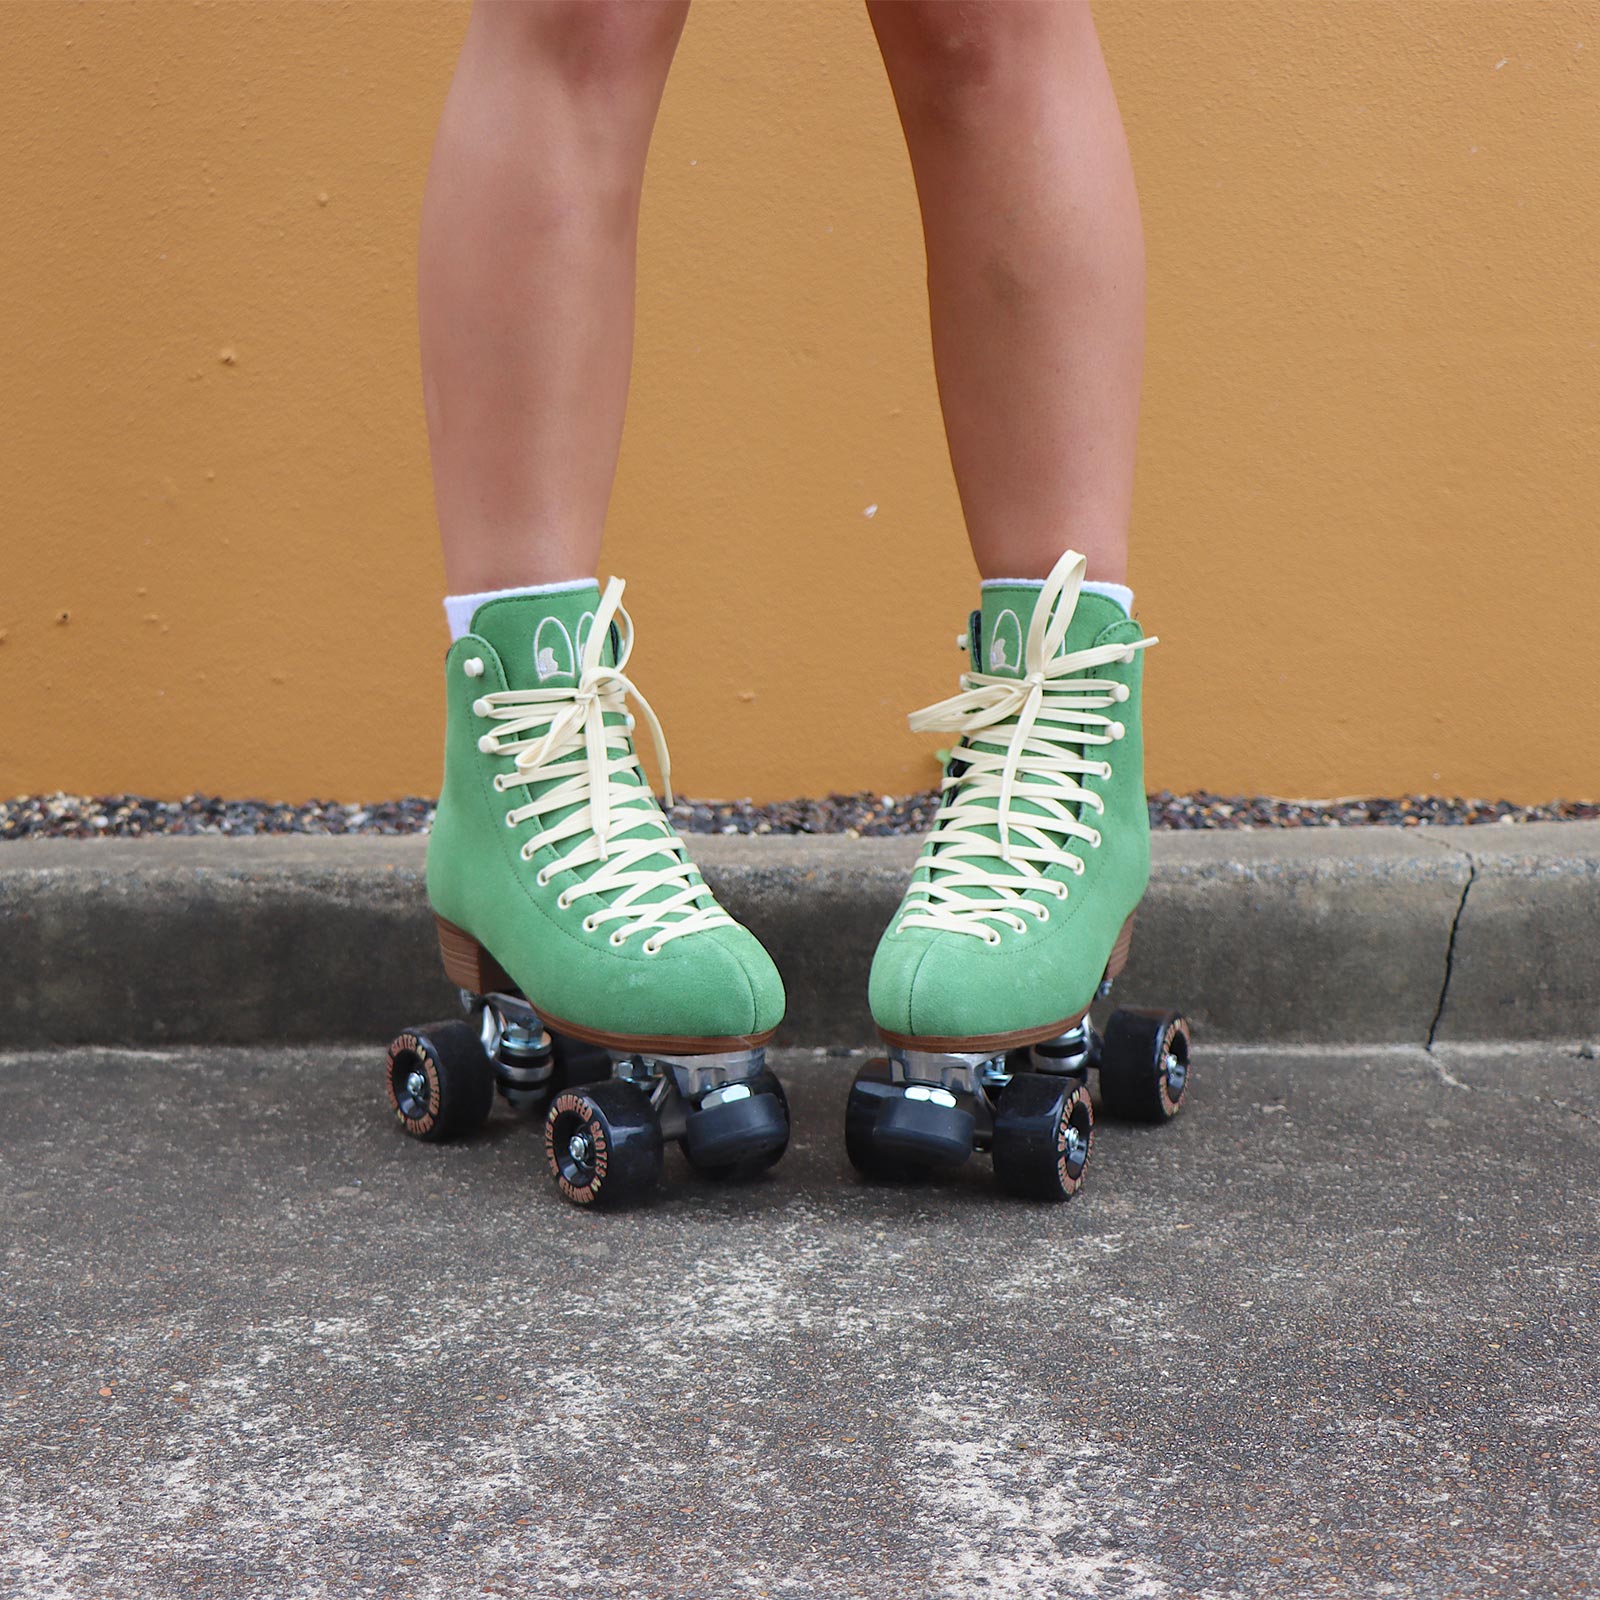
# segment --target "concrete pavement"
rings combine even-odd
[[[782,1057],[798,1126],[795,1148],[766,1182],[725,1190],[691,1179],[674,1153],[659,1204],[616,1217],[582,1214],[560,1201],[536,1169],[535,1129],[499,1113],[482,1136],[457,1148],[423,1148],[395,1132],[379,1104],[376,1047],[69,1051],[0,1056],[0,1209],[6,1220],[0,1358],[0,1591],[13,1599],[460,1596],[1086,1597],[1176,1600],[1595,1596],[1600,1563],[1600,1061],[1557,1048],[1201,1049],[1189,1108],[1165,1130],[1100,1127],[1087,1188],[1065,1208],[1006,1201],[975,1166],[931,1188],[864,1187],[848,1172],[837,1133],[851,1062],[812,1051]]]

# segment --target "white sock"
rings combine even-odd
[[[1080,585],[1081,592],[1099,595],[1115,602],[1131,617],[1134,596],[1130,587],[1120,584],[1096,581],[1083,581]],[[982,582],[984,588],[994,585],[1041,588],[1044,580],[1000,579],[989,579]]]
[[[591,586],[595,580],[584,578],[544,584],[515,587],[456,596],[447,596],[443,602],[452,643],[470,631],[472,618],[479,606],[491,600],[505,598],[564,592]]]
[[[1080,586],[1081,591],[1105,597],[1115,602],[1131,617],[1134,596],[1130,587],[1122,584],[1094,581],[1084,581]]]

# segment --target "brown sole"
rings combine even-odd
[[[1053,1038],[1074,1028],[1088,1014],[1089,1006],[1068,1017],[1031,1028],[996,1034],[955,1036],[909,1035],[879,1029],[880,1037],[886,1042],[905,1049],[934,1053],[974,1053],[1019,1048]],[[1130,953],[1135,914],[1130,914],[1119,933],[1106,964],[1102,981],[1114,980],[1125,967]]]
[[[435,919],[442,962],[450,982],[474,994],[504,993],[523,997],[548,1027],[569,1038],[627,1052],[669,1055],[701,1055],[737,1051],[764,1045],[775,1036],[777,1029],[745,1035],[702,1037],[664,1036],[637,1036],[599,1031],[569,1021],[544,1008],[533,995],[525,995],[494,958],[474,937],[436,914]]]

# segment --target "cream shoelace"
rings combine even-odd
[[[1025,933],[1029,917],[1047,923],[1050,908],[1028,895],[1041,891],[1063,901],[1069,886],[1045,875],[1049,867],[1064,867],[1081,877],[1085,863],[1066,848],[1074,837],[1097,849],[1100,831],[1073,814],[1073,807],[1104,812],[1104,801],[1076,781],[1081,776],[1111,777],[1110,761],[1091,758],[1089,746],[1109,746],[1124,736],[1124,726],[1102,712],[1129,697],[1126,685],[1086,675],[1104,664],[1133,660],[1133,654],[1158,642],[1154,637],[1059,655],[1077,604],[1086,566],[1085,557],[1069,549],[1046,578],[1031,619],[1019,679],[973,671],[962,675],[962,693],[910,715],[912,731],[949,731],[961,736],[951,761],[960,775],[944,778],[944,799],[918,864],[929,869],[927,880],[912,885],[896,930],[919,927],[970,935],[997,945],[1001,926]],[[1029,811],[1013,809],[1019,797],[1029,803]]]
[[[557,898],[562,911],[587,898],[600,902],[582,921],[586,932],[615,921],[609,943],[618,947],[635,934],[646,934],[642,950],[651,955],[673,939],[734,921],[716,902],[645,783],[630,737],[636,721],[625,709],[628,700],[635,702],[651,735],[668,804],[672,803],[669,757],[660,724],[651,706],[623,672],[634,642],[632,622],[621,603],[624,581],[612,578],[578,657],[576,688],[494,691],[475,700],[472,712],[497,724],[477,742],[483,754],[514,757],[513,772],[497,774],[494,787],[502,792],[548,782],[551,787],[506,812],[507,827],[572,809],[521,848],[526,861],[541,847],[566,843],[569,847],[536,875],[541,888],[560,872],[599,865]],[[604,665],[600,657],[614,620],[621,636],[616,666]],[[639,776],[638,784],[617,781],[631,774]]]

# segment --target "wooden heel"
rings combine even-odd
[[[1111,951],[1104,974],[1105,980],[1114,980],[1126,966],[1130,954],[1135,915],[1131,913],[1119,933]]]
[[[515,987],[494,958],[469,934],[436,915],[435,919],[441,958],[446,974],[453,984],[474,994],[501,992],[515,992]]]

